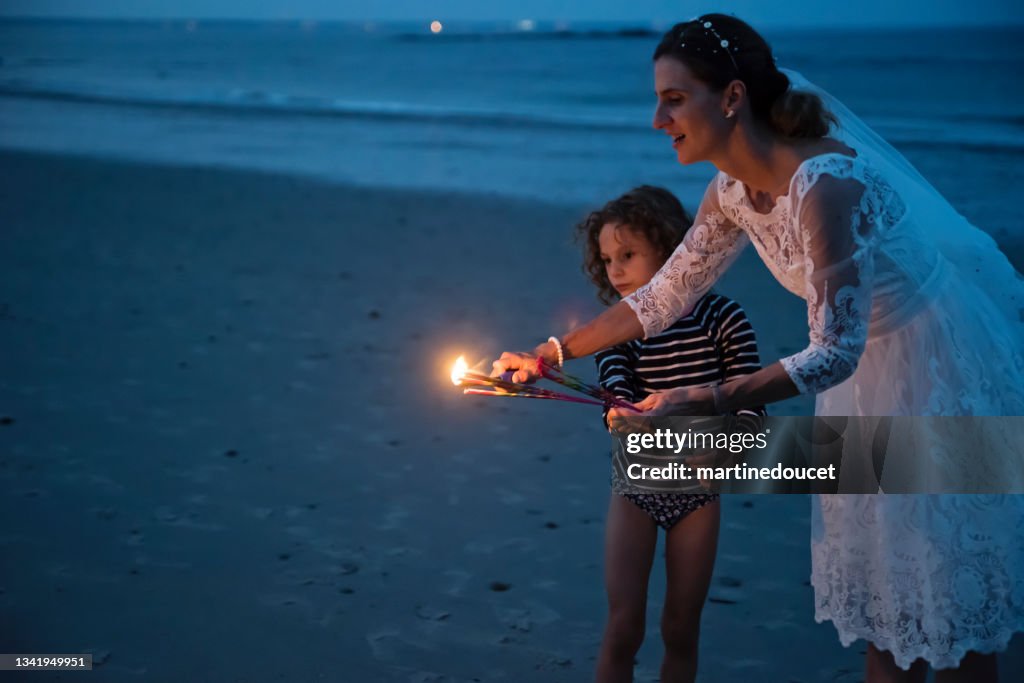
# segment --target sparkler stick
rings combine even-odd
[[[593,386],[544,364],[538,358],[538,367],[542,376],[592,397],[588,399],[572,396],[565,393],[509,381],[503,378],[493,377],[468,370],[465,360],[460,356],[453,368],[451,378],[453,383],[464,388],[463,394],[545,399],[622,408],[636,412],[640,412],[630,404],[602,388]]]
[[[602,387],[591,385],[548,364],[541,358],[537,358],[537,366],[539,374],[544,378],[585,394],[599,400],[602,404],[620,408],[634,412],[641,412],[630,403],[616,396]]]
[[[474,372],[466,371],[461,377],[458,383],[485,386],[490,386],[507,391],[514,392],[533,388],[528,385],[512,382],[499,378],[489,376]]]
[[[494,387],[493,391],[482,389],[464,389],[464,394],[513,395],[521,397],[532,397],[602,405],[602,402],[572,396],[564,393],[525,384],[511,382],[500,378],[492,377],[478,373],[467,371],[459,377],[459,385]]]
[[[467,388],[462,391],[466,395],[475,395],[518,398],[529,398],[554,400],[594,405],[604,405],[603,403],[594,400],[575,397],[564,394],[542,390],[539,392],[521,392],[491,391],[483,389],[477,389]]]

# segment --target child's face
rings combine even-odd
[[[623,224],[607,223],[602,228],[599,237],[600,256],[605,265],[605,271],[611,284],[622,297],[627,296],[643,285],[647,284],[653,275],[660,269],[664,261],[644,235]]]

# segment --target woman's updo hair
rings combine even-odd
[[[754,118],[766,124],[780,136],[790,139],[813,139],[825,137],[836,120],[817,95],[793,90],[787,76],[778,70],[770,47],[761,35],[742,20],[723,14],[707,14],[693,20],[677,24],[665,34],[654,53],[654,61],[666,55],[679,60],[700,80],[716,91],[722,91],[732,80],[741,80],[745,85]]]

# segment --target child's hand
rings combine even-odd
[[[606,423],[610,432],[626,434],[638,432],[646,432],[651,431],[647,420],[643,418],[646,417],[635,412],[620,408],[613,407],[610,408],[606,417]]]
[[[636,407],[643,411],[645,416],[650,417],[672,415],[713,415],[713,407],[710,400],[710,393],[706,388],[684,387],[653,393],[638,403]]]
[[[558,357],[554,345],[550,342],[546,342],[537,346],[532,353],[526,352],[503,352],[500,358],[492,363],[492,377],[497,377],[509,371],[514,371],[510,381],[520,383],[532,383],[541,378],[537,363],[537,358],[542,358],[550,364],[557,363]]]
[[[492,377],[498,377],[507,372],[512,371],[511,381],[519,383],[532,383],[541,378],[537,364],[537,356],[526,352],[503,352],[500,358],[492,363]]]

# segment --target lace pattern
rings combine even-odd
[[[695,299],[708,290],[750,240],[779,282],[808,302],[809,344],[804,350],[780,361],[801,393],[823,391],[851,376],[866,342],[871,317],[877,246],[886,239],[891,229],[902,221],[906,209],[897,194],[865,164],[853,156],[826,154],[806,160],[795,173],[788,195],[781,197],[771,212],[764,214],[753,210],[743,184],[721,172],[711,184],[698,213],[697,225],[650,283],[626,299],[642,323],[647,336],[659,332],[691,307]],[[903,287],[903,299],[912,296],[912,287]],[[910,286],[920,277],[902,277]]]
[[[969,270],[931,238],[932,232],[955,232],[959,224],[919,224],[923,212],[939,221],[963,220],[915,203],[911,216],[904,200],[867,161],[836,153],[807,159],[794,174],[789,191],[768,214],[755,211],[741,182],[719,173],[701,204],[697,226],[650,284],[627,299],[649,335],[680,315],[714,282],[748,239],[781,284],[807,301],[808,346],[781,363],[801,392],[817,392],[817,415],[1024,414],[1024,360],[1018,314],[1003,300],[1024,301],[1020,281],[1001,276],[995,290],[977,273],[1007,273],[1005,258],[983,233],[963,231],[958,252],[972,257]],[[832,620],[844,646],[861,637],[892,653],[900,667],[922,657],[936,667],[955,667],[967,651],[991,652],[1004,648],[1014,632],[1024,629],[1024,496],[940,496],[848,495],[816,497],[812,526],[812,569],[817,621]],[[971,452],[970,464],[1006,468],[1006,476],[1020,476],[1020,463],[1004,462],[999,433],[972,434],[972,441],[922,432],[923,452],[941,452],[941,444],[957,443],[956,456]]]
[[[828,159],[827,165],[820,160],[804,166],[804,173],[797,175],[794,181],[797,206],[797,217],[801,226],[802,253],[791,253],[791,259],[801,259],[808,315],[809,343],[804,350],[780,361],[801,393],[820,392],[845,380],[853,374],[866,343],[870,318],[875,258],[874,249],[882,228],[893,223],[876,220],[885,216],[887,193],[863,173],[855,173],[854,158],[835,156]]]
[[[919,657],[937,668],[955,667],[969,650],[987,654],[1004,649],[1015,632],[1024,628],[1024,582],[1021,563],[1024,556],[1024,518],[1018,496],[877,496],[821,496],[815,498],[812,584],[815,590],[815,620],[833,620],[844,647],[863,637],[894,656],[897,665],[906,670]]]
[[[699,208],[693,227],[688,231],[684,240],[649,283],[624,299],[638,317],[644,329],[645,338],[661,333],[681,317],[689,313],[695,304],[711,287],[721,274],[729,267],[749,241],[746,233],[724,215],[718,205],[717,194],[712,183]]]

